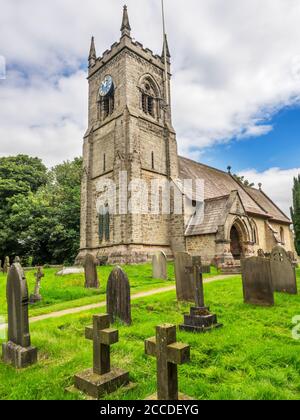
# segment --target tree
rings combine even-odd
[[[246,187],[253,187],[256,185],[253,183],[249,183],[251,182],[244,177],[246,176],[240,176],[236,174],[233,175],[235,179]]]
[[[82,165],[82,160],[77,158],[73,162],[68,162],[58,165],[48,172],[48,177],[47,184],[39,188],[37,192],[31,192],[27,195],[15,196],[10,200],[11,210],[9,222],[9,226],[14,228],[14,234],[19,241],[15,245],[16,253],[28,258],[33,257],[34,264],[50,264],[73,263],[79,249],[80,229],[80,192]]]
[[[15,255],[20,250],[16,233],[15,226],[11,223],[10,218],[12,210],[12,204],[18,197],[22,198],[34,193],[40,188],[46,184],[47,180],[47,169],[40,159],[31,157],[24,155],[20,155],[13,157],[4,157],[0,158],[0,259],[3,260],[6,255]]]
[[[293,197],[293,206],[291,209],[291,215],[294,227],[295,241],[295,247],[298,254],[299,256],[300,254],[300,175],[297,176],[299,177],[294,178]]]

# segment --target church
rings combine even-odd
[[[91,42],[88,71],[89,99],[88,128],[84,136],[82,189],[81,194],[81,232],[80,251],[76,261],[81,262],[87,253],[93,253],[98,260],[113,263],[137,263],[149,261],[155,251],[163,250],[169,259],[174,258],[175,253],[187,251],[194,255],[201,255],[204,262],[213,263],[220,267],[239,266],[241,258],[253,256],[260,252],[270,253],[274,245],[281,245],[288,251],[294,252],[294,243],[290,220],[265,193],[260,185],[258,189],[245,186],[232,175],[230,169],[226,172],[196,162],[178,155],[176,133],[172,124],[171,91],[171,57],[166,35],[164,39],[162,55],[157,55],[132,38],[127,6],[124,6],[120,40],[114,44],[99,57],[96,53],[94,37]],[[117,194],[121,191],[120,174],[125,174],[128,185],[137,179],[149,186],[153,181],[173,183],[170,212],[141,212],[125,211],[122,200],[117,200],[112,211],[109,190],[105,185],[114,184]],[[181,191],[182,182],[186,180],[203,180],[203,198],[200,203],[192,190],[188,193]],[[202,216],[198,223],[190,223],[200,205],[202,209]],[[182,208],[181,214],[173,210],[176,196],[176,205]],[[148,207],[149,196],[144,193],[143,200]],[[129,188],[129,198],[133,190]]]

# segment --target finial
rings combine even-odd
[[[129,21],[127,6],[125,5],[124,4],[123,12],[123,16],[121,29],[122,37],[125,36],[131,36],[131,27]]]
[[[262,183],[259,183],[258,185],[260,192],[262,189]]]
[[[164,58],[165,50],[166,47],[166,55],[169,60],[171,58],[168,42],[167,36],[165,33],[164,38],[163,49],[162,53],[162,57]]]
[[[231,174],[231,170],[232,168],[233,167],[229,166],[227,168],[229,174]]]
[[[89,62],[89,67],[93,67],[96,63],[97,58],[96,53],[96,51],[94,37],[92,37],[91,42],[90,51],[88,60]]]

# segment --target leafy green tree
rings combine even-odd
[[[246,187],[253,187],[256,185],[253,183],[249,183],[251,182],[244,177],[246,176],[240,176],[236,174],[233,175],[235,179]]]
[[[10,199],[11,211],[9,222],[9,226],[14,229],[14,234],[18,239],[18,243],[15,245],[16,253],[26,258],[33,257],[33,264],[46,264],[73,263],[79,249],[80,221],[80,192],[82,165],[82,160],[77,158],[73,161],[64,163],[55,167],[48,172],[48,177],[47,184],[39,188],[37,192],[31,192],[27,195],[17,195]]]
[[[294,227],[295,239],[295,247],[298,254],[299,256],[300,254],[300,175],[297,176],[299,177],[294,178],[293,197],[293,206],[291,209],[291,214]]]
[[[18,239],[15,228],[11,223],[10,218],[12,210],[12,199],[22,198],[34,193],[41,187],[47,184],[47,169],[40,159],[31,157],[24,155],[19,155],[14,157],[4,157],[0,158],[0,259],[3,260],[6,255],[12,256],[18,254],[20,250]]]

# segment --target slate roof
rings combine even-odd
[[[204,217],[203,222],[199,225],[189,225],[187,229],[185,234],[188,236],[196,235],[209,234],[217,233],[220,224],[220,220],[225,211],[226,206],[229,196],[225,196],[219,198],[207,200],[204,203]]]
[[[277,206],[263,191],[254,188],[246,187],[246,191],[271,217],[272,219],[280,222],[291,223],[291,221]]]
[[[230,174],[214,168],[191,160],[183,157],[179,157],[179,174],[181,179],[200,179],[204,180],[204,199],[205,201],[203,226],[194,227],[194,231],[199,228],[199,234],[210,233],[215,233],[217,220],[221,215],[229,195],[233,191],[238,191],[246,211],[248,213],[263,217],[269,219],[287,223],[292,223],[272,201],[261,191],[254,188],[247,188],[243,186]]]

